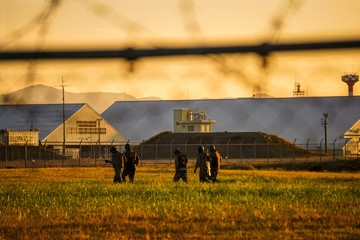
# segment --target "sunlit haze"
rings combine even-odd
[[[1,0],[0,5],[0,51],[29,50],[49,50],[70,49],[75,50],[173,47],[189,47],[239,45],[256,45],[264,42],[277,43],[360,39],[360,0],[256,0],[252,1],[240,0],[131,0],[33,0]],[[202,56],[143,58],[131,64],[123,60],[60,60],[25,62],[0,62],[0,94],[14,91],[31,85],[42,84],[58,88],[64,78],[67,92],[125,92],[138,98],[154,96],[164,99],[232,98],[251,97],[259,92],[275,97],[292,97],[295,82],[300,82],[302,88],[307,92],[307,96],[347,96],[347,85],[341,81],[341,74],[360,71],[360,49],[354,50],[311,51],[280,53],[273,53],[269,58],[266,67],[262,67],[262,59],[254,54],[237,54]],[[360,95],[360,83],[354,85],[354,95]]]

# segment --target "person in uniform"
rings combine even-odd
[[[121,170],[123,166],[124,158],[123,154],[117,151],[115,147],[111,147],[110,150],[111,154],[112,152],[111,161],[107,160],[105,160],[105,163],[111,163],[113,166],[115,173],[114,179],[113,182],[116,183],[120,183],[122,182],[121,177]]]
[[[198,152],[197,159],[195,167],[194,173],[196,173],[197,168],[200,168],[199,177],[200,182],[211,182],[210,163],[210,159],[207,153],[204,152],[204,148],[201,144],[199,147],[198,145]]]
[[[138,165],[140,159],[137,153],[133,150],[131,148],[130,144],[126,144],[125,147],[125,154],[124,152],[125,157],[125,161],[124,168],[123,172],[122,177],[123,182],[127,181],[125,180],[126,176],[130,176],[129,177],[130,182],[133,182],[134,180],[136,165]]]
[[[176,148],[174,152],[176,156],[175,159],[175,168],[176,172],[173,179],[174,182],[178,182],[180,179],[181,178],[184,182],[188,183],[187,178],[187,163],[188,161],[186,155],[181,153],[180,149],[178,148]]]
[[[220,168],[220,163],[221,165],[222,158],[219,152],[216,150],[214,145],[211,145],[209,148],[210,155],[209,153],[210,160],[211,174],[211,175],[213,183],[218,181],[217,178],[218,172]]]

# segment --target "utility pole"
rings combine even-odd
[[[321,123],[324,128],[325,136],[325,154],[327,154],[327,127],[328,121],[327,123],[328,113],[323,113],[324,118],[321,119]]]
[[[64,161],[65,153],[65,144],[66,140],[65,135],[65,105],[64,88],[64,84],[63,75],[62,78],[62,93],[63,109],[63,146],[62,150],[63,160]],[[64,162],[63,161],[63,163],[64,166]]]

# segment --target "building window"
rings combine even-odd
[[[97,127],[67,127],[67,134],[100,134],[105,135],[106,133],[106,128],[100,128],[100,129]]]
[[[189,133],[190,131],[194,131],[194,126],[193,125],[189,125],[188,128]]]
[[[77,127],[89,127],[93,128],[97,127],[97,121],[77,121]]]

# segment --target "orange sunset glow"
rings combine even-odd
[[[253,45],[265,42],[274,43],[360,39],[360,0],[276,0],[272,1],[264,0],[247,1],[243,0],[171,0],[167,1],[161,0],[150,1],[140,0],[125,1],[109,0],[37,0],[33,1],[19,0],[1,0],[0,5],[0,51],[30,50],[93,49],[155,48],[164,47],[193,47],[237,45]],[[163,99],[183,99],[251,97],[259,92],[274,97],[293,97],[294,82],[300,82],[308,96],[347,96],[347,86],[341,80],[341,74],[352,72],[360,72],[360,49],[346,50],[312,51],[277,53],[270,54],[266,67],[262,66],[262,59],[256,54],[230,54],[199,56],[146,58],[138,60],[131,64],[124,60],[52,60],[0,62],[0,94],[6,93],[37,84],[59,87],[63,76],[66,84],[66,92],[125,92],[139,98],[153,96]],[[354,85],[354,95],[360,95],[360,87]]]

